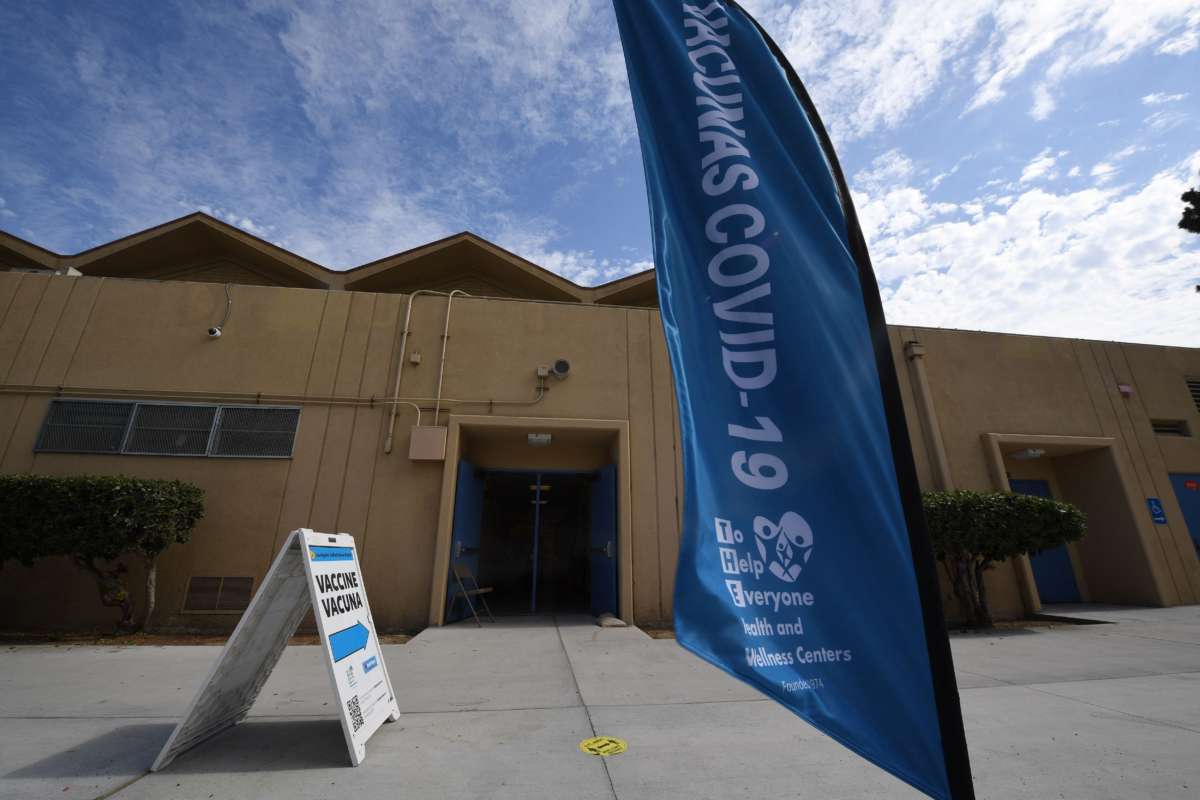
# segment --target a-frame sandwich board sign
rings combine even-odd
[[[151,767],[152,772],[162,769],[182,753],[244,719],[308,609],[313,610],[338,707],[340,720],[353,765],[358,766],[365,758],[365,742],[386,721],[398,720],[399,712],[368,605],[354,539],[348,533],[328,534],[300,528],[289,535],[262,583],[185,714]]]

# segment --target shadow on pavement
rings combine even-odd
[[[952,628],[947,631],[951,640],[978,638],[1009,638],[1041,634],[1046,629],[1016,627],[1008,628],[1000,628]]]
[[[220,734],[188,751],[163,770],[163,774],[194,774],[323,769],[352,766],[339,722],[335,719],[250,720]],[[72,778],[129,775],[147,770],[174,728],[173,722],[123,726],[5,774],[3,778]]]
[[[69,778],[125,776],[146,770],[174,728],[174,723],[141,723],[122,726],[3,775],[4,778]]]
[[[192,774],[273,771],[292,771],[352,767],[340,723],[337,719],[305,719],[248,720],[187,751],[163,770],[162,774]]]

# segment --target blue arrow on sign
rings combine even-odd
[[[354,625],[329,635],[329,644],[335,663],[360,650],[365,649],[369,638],[369,630],[359,622]]]

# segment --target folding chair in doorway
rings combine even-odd
[[[473,598],[477,598],[482,605],[490,621],[494,623],[495,619],[486,600],[486,595],[492,592],[494,587],[480,587],[470,568],[465,564],[456,562],[452,566],[452,571],[458,587],[458,593],[466,602],[478,626],[483,627]]]

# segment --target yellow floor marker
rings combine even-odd
[[[610,756],[627,751],[627,741],[618,738],[606,736],[597,736],[581,741],[579,745],[580,750],[588,754],[599,756]]]

